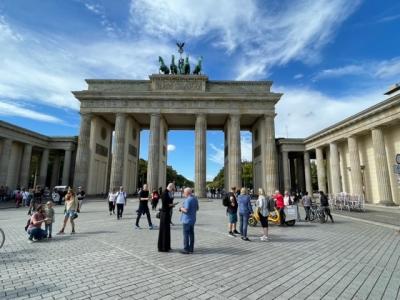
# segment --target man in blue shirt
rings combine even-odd
[[[181,217],[181,221],[183,225],[184,251],[183,249],[180,253],[186,254],[193,253],[194,245],[194,227],[196,220],[196,214],[199,207],[197,198],[192,195],[192,188],[184,188],[184,195],[186,198],[183,203],[183,206],[178,210],[182,213]]]

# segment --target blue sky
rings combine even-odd
[[[204,71],[210,79],[239,80],[269,79],[274,81],[273,91],[285,93],[277,106],[276,137],[305,137],[369,106],[385,99],[384,93],[390,85],[399,82],[400,68],[400,2],[396,0],[375,1],[347,0],[282,0],[278,1],[234,0],[171,1],[163,0],[97,0],[1,0],[0,5],[0,119],[48,135],[77,135],[79,128],[79,103],[69,91],[86,89],[84,78],[147,79],[149,74],[158,72],[157,56],[167,57],[176,52],[175,40],[186,41],[185,49],[192,59],[192,65],[201,54],[204,58]],[[194,177],[194,133],[187,131],[171,131],[168,136],[170,147],[168,163],[190,179]],[[223,151],[223,132],[209,131],[207,135],[207,178],[215,176],[221,166]],[[251,159],[251,135],[242,132],[242,159]],[[141,157],[146,158],[148,131],[142,131]]]

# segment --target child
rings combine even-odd
[[[46,217],[45,228],[46,234],[48,238],[52,238],[52,225],[55,221],[55,213],[53,207],[53,203],[50,201],[48,201],[46,207],[45,211]]]

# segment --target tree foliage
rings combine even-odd
[[[249,188],[253,188],[253,166],[252,162],[246,161],[245,161],[241,163],[242,167],[242,185],[245,187]],[[223,188],[224,186],[224,167],[222,167],[218,173],[214,178],[213,181],[211,181],[207,183],[207,187],[212,188]]]

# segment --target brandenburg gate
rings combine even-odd
[[[275,105],[283,94],[271,92],[272,81],[213,81],[202,75],[173,75],[157,74],[149,76],[149,80],[87,80],[88,90],[72,92],[81,103],[80,111],[81,115],[80,131],[76,159],[74,186],[84,186],[89,194],[98,194],[107,192],[110,187],[124,186],[129,193],[134,192],[137,186],[137,180],[140,140],[140,130],[149,128],[147,184],[150,190],[166,186],[167,146],[167,132],[171,129],[195,129],[195,194],[203,198],[206,194],[206,130],[223,130],[225,138],[224,146],[225,189],[241,186],[241,149],[240,130],[248,130],[252,132],[253,140],[253,157],[254,187],[262,187],[271,195],[278,187],[278,168],[274,129]]]

